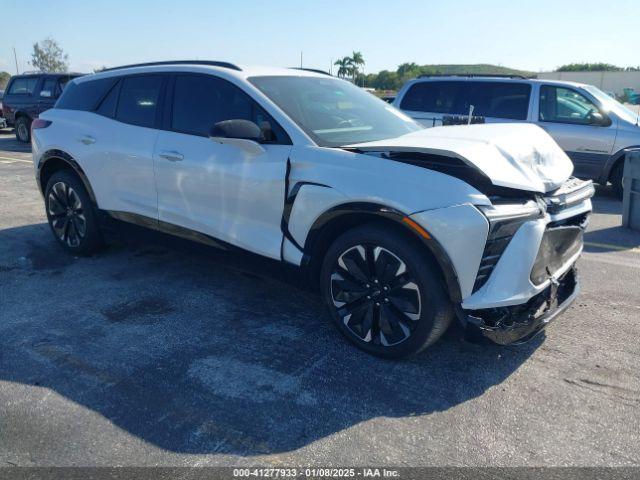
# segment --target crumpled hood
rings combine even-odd
[[[573,166],[570,159],[547,133],[536,125],[523,123],[490,124],[438,127],[425,129],[395,138],[352,145],[347,147],[365,151],[418,152],[457,157],[482,171],[494,185],[499,186],[543,193],[556,189],[564,183],[572,174]]]

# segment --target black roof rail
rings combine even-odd
[[[296,67],[288,67],[291,69],[305,71],[321,74],[327,75],[328,76],[332,76],[330,73],[323,70],[310,68]]]
[[[529,78],[522,75],[514,74],[421,74],[416,78],[437,77],[461,77],[480,78],[484,77],[493,78],[508,78],[527,79]]]
[[[107,68],[100,70],[96,73],[121,69],[137,67],[172,65],[183,65],[187,64],[213,66],[230,69],[238,71],[241,71],[241,68],[229,62],[217,61],[195,60],[175,60],[173,61],[160,61],[143,63],[126,65],[115,67]]]

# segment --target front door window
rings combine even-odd
[[[544,85],[540,88],[540,105],[539,120],[542,122],[549,122],[584,125],[589,125],[601,122],[601,116],[598,107],[589,99],[575,90],[568,88]]]

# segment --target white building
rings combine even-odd
[[[606,92],[612,92],[621,97],[625,88],[631,88],[640,93],[640,71],[583,71],[581,72],[542,72],[537,74],[538,78],[543,79],[548,79],[572,81],[593,85]]]

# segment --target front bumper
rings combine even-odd
[[[568,187],[540,199],[548,203],[543,214],[519,225],[513,236],[506,236],[506,245],[501,252],[494,252],[489,248],[483,256],[473,293],[464,299],[461,306],[463,310],[484,310],[492,308],[517,306],[525,304],[544,291],[568,272],[575,263],[580,255],[583,243],[582,238],[588,223],[591,210],[590,198],[594,191],[591,182],[571,181]],[[479,285],[477,279],[485,275],[485,282]],[[492,243],[488,240],[487,245],[491,247]]]
[[[463,310],[463,321],[468,339],[472,341],[485,338],[502,345],[526,342],[537,335],[552,321],[572,304],[579,292],[579,286],[575,264],[571,269],[541,292],[524,304],[511,306],[468,311]]]

